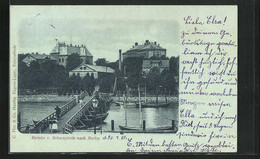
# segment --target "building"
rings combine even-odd
[[[142,70],[144,74],[148,74],[151,68],[156,67],[158,67],[160,70],[161,73],[164,69],[169,69],[169,60],[143,60],[142,66]]]
[[[144,44],[140,45],[136,42],[134,46],[133,47],[122,54],[124,60],[125,59],[131,57],[144,57],[144,59],[142,65],[142,70],[144,74],[145,74],[149,73],[150,69],[154,67],[158,67],[160,70],[160,72],[165,69],[168,69],[169,67],[169,60],[166,56],[166,49],[162,47],[158,44],[155,42],[151,42],[148,40],[146,40]],[[119,60],[121,57],[121,49],[119,52]]]
[[[67,63],[67,60],[68,56],[74,53],[79,54],[82,60],[82,63],[84,63],[92,65],[93,63],[93,57],[89,50],[87,49],[85,45],[78,45],[66,44],[64,41],[63,43],[59,42],[56,39],[56,45],[50,54],[51,56],[56,58],[58,60],[57,62],[65,67],[66,67]]]
[[[81,65],[77,67],[69,72],[69,76],[72,76],[73,74],[78,75],[82,78],[88,74],[91,76],[93,73],[94,78],[98,78],[100,72],[101,73],[113,73],[116,71],[114,70],[109,67],[101,66],[97,66],[86,64],[81,64]]]
[[[23,60],[22,61],[27,64],[28,67],[32,61],[38,61],[40,64],[47,60],[50,60],[57,61],[57,58],[53,57],[49,55],[42,54],[38,54],[38,52],[34,53],[27,53],[27,54]]]
[[[122,54],[123,55],[123,59],[125,59],[129,57],[139,57],[143,56],[145,59],[149,59],[153,57],[155,58],[159,58],[163,56],[167,57],[166,56],[166,49],[161,47],[160,44],[155,43],[157,42],[151,42],[148,40],[146,40],[144,44],[140,45],[136,42],[134,46],[133,44],[133,47]]]

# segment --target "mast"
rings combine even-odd
[[[125,88],[124,101],[125,115],[125,124],[127,127],[127,112],[126,101],[127,89],[127,85],[125,80]],[[125,67],[127,66],[124,66],[124,74],[126,80],[126,78]]]
[[[125,116],[125,126],[127,126],[127,113],[126,100],[126,94],[124,94],[124,102]]]
[[[145,102],[147,102],[146,93],[146,84],[145,87]]]
[[[142,118],[141,105],[140,92],[140,84],[138,84],[138,89],[139,103],[139,115],[140,127],[142,127]]]

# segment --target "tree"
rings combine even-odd
[[[96,65],[99,66],[107,66],[108,61],[104,58],[98,58],[95,62]]]
[[[132,88],[137,89],[138,84],[140,84],[141,83],[143,79],[142,70],[142,65],[144,57],[130,57],[125,59],[124,58],[122,70],[124,72],[125,69],[125,72],[124,76],[128,77],[126,81],[128,86]]]
[[[169,67],[170,71],[175,75],[173,76],[179,76],[179,56],[177,57],[171,57],[169,63]]]
[[[69,71],[77,67],[78,66],[82,63],[82,59],[80,57],[77,53],[72,53],[74,54],[69,55],[67,59],[67,63],[66,67],[67,71]]]
[[[114,81],[114,76],[115,78],[114,74],[106,73],[99,73],[98,80],[97,78],[97,83],[99,86],[99,91],[102,92],[107,93],[111,92],[113,87]]]
[[[94,77],[94,76],[93,72],[90,77],[90,83],[89,81],[90,85],[90,87],[91,95],[93,93],[96,85],[96,81]]]
[[[162,71],[160,75],[160,81],[163,91],[165,95],[165,96],[169,93],[167,92],[171,92],[175,94],[179,91],[177,90],[176,90],[178,83],[179,82],[174,79],[174,74],[168,69],[166,69]]]
[[[160,84],[160,69],[158,67],[155,67],[151,68],[151,69],[146,78],[147,79],[148,89],[155,92],[156,94],[156,103],[158,103],[158,88]]]
[[[18,61],[18,85],[19,89],[24,89],[28,87],[27,79],[28,77],[29,69],[27,65],[23,62],[22,61]]]

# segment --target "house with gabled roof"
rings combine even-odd
[[[86,64],[82,64],[80,65],[74,69],[69,72],[69,76],[72,76],[73,74],[78,75],[82,78],[86,76],[87,74],[91,76],[92,75],[95,77],[93,78],[98,78],[99,74],[102,73],[109,73],[111,74],[115,72],[115,70],[111,69],[113,68],[102,66],[98,66]]]
[[[29,66],[32,61],[36,61],[40,63],[40,64],[44,62],[46,60],[51,60],[55,61],[58,60],[54,57],[50,57],[50,55],[40,54],[39,55],[37,51],[36,53],[28,53],[22,61],[28,65]]]

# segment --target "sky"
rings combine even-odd
[[[167,49],[167,56],[170,57],[179,55],[179,25],[177,21],[173,19],[160,18],[160,15],[155,14],[153,9],[143,9],[129,8],[122,10],[113,12],[114,8],[92,9],[92,8],[86,11],[86,8],[77,8],[83,11],[79,13],[66,7],[57,9],[46,8],[37,10],[29,8],[18,11],[20,14],[17,27],[18,35],[18,53],[26,53],[35,52],[49,54],[55,45],[55,38],[60,42],[64,42],[68,44],[72,43],[74,45],[85,45],[94,57],[94,61],[98,58],[105,58],[109,61],[116,61],[118,58],[118,50],[120,49],[124,52],[131,48],[135,42],[141,44],[148,40],[152,42],[156,41],[161,46]],[[122,12],[122,15],[117,15]]]

